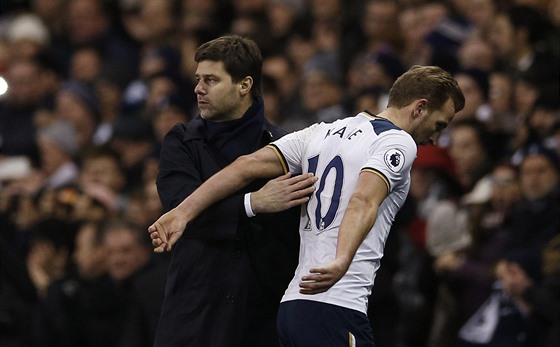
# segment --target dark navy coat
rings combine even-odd
[[[155,346],[169,347],[176,346],[228,346],[278,346],[276,331],[276,313],[280,299],[295,270],[299,248],[298,224],[300,207],[276,214],[264,214],[251,218],[246,217],[243,201],[244,193],[256,190],[267,181],[258,182],[212,206],[191,223],[174,247],[167,279],[165,298],[156,336]],[[162,148],[157,186],[163,206],[166,211],[172,209],[210,177],[233,160],[227,158],[227,150],[217,148],[209,139],[203,120],[199,117],[186,124],[176,125],[166,136]],[[284,132],[265,121],[261,106],[257,111],[262,119],[257,143],[246,154],[255,150],[282,136]],[[233,137],[234,141],[248,141],[247,136],[241,135]],[[228,148],[237,144],[231,143]]]

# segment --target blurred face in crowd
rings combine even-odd
[[[519,197],[519,185],[517,175],[517,173],[513,167],[506,165],[498,165],[492,172],[491,176],[492,182],[492,205],[499,210],[505,210],[511,206]]]
[[[549,4],[549,9],[548,14],[549,18],[554,25],[558,27],[559,25],[560,27],[560,0],[551,0]]]
[[[533,84],[523,80],[519,80],[514,83],[514,101],[515,111],[519,114],[524,116],[528,116],[532,109],[535,103],[539,96],[539,91],[538,87]]]
[[[382,38],[389,34],[394,32],[398,22],[398,6],[396,2],[384,1],[379,2],[377,1],[369,1],[366,5],[362,23],[363,33],[370,38]]]
[[[146,107],[154,108],[159,102],[175,92],[177,88],[174,82],[170,78],[163,76],[160,76],[153,78],[149,81],[148,86],[149,90],[146,102]]]
[[[61,90],[57,96],[56,103],[56,108],[55,112],[60,119],[68,121],[73,125],[77,133],[79,146],[82,147],[89,143],[96,128],[96,122],[95,117],[90,109],[77,97],[71,93]]]
[[[44,21],[49,22],[52,20],[58,20],[60,13],[60,8],[63,0],[32,0],[31,5],[34,13],[38,14]]]
[[[472,128],[467,126],[461,126],[452,129],[451,133],[450,154],[454,162],[456,170],[459,176],[464,175],[468,175],[478,168],[481,162],[485,159],[486,155],[484,150],[476,135],[476,131]]]
[[[314,71],[309,73],[304,79],[301,92],[302,94],[302,99],[305,107],[308,111],[315,112],[327,107],[332,106],[338,103],[340,98],[340,89],[336,83],[332,81],[323,73],[318,71]]]
[[[240,118],[244,112],[244,105],[242,101],[242,96],[240,91],[242,82],[234,83],[231,76],[226,71],[223,62],[204,60],[199,63],[195,75],[197,82],[194,90],[197,95],[197,101],[201,117],[208,120],[217,121],[223,121]]]
[[[428,168],[418,167],[414,167],[411,171],[411,179],[410,192],[411,196],[420,201],[426,198],[429,194],[432,183],[437,179],[437,176],[433,169]]]
[[[459,61],[462,68],[474,68],[486,71],[492,71],[495,61],[494,52],[491,45],[485,41],[479,38],[471,38],[464,42],[459,50],[458,55]]]
[[[482,91],[478,85],[472,77],[466,74],[458,73],[455,78],[464,95],[465,99],[465,105],[463,109],[457,113],[457,119],[471,118],[475,117],[475,115],[479,107],[485,103],[485,99]]]
[[[28,106],[39,101],[43,95],[43,90],[41,84],[37,83],[41,74],[40,70],[37,65],[30,62],[22,61],[16,61],[9,65],[7,73],[7,81],[9,86],[8,93],[8,100],[11,105],[18,106]]]
[[[166,108],[157,112],[156,113],[153,118],[153,124],[155,135],[158,140],[162,141],[164,137],[171,128],[178,123],[183,123],[187,122],[189,118],[187,114],[181,110],[176,107],[166,107]]]
[[[119,192],[124,186],[125,178],[124,174],[117,163],[114,158],[108,156],[104,157],[87,158],[82,164],[80,179],[80,183],[87,184],[96,183],[108,188],[115,192]]]
[[[149,261],[150,251],[143,245],[142,245],[133,232],[124,227],[117,227],[109,230],[105,236],[104,243],[107,247],[108,251],[108,271],[111,277],[116,280],[124,280],[144,266]]]
[[[97,51],[93,49],[82,49],[75,52],[72,57],[71,66],[71,77],[76,80],[88,82],[92,82],[98,75],[100,71],[101,67],[101,59]]]
[[[236,13],[241,13],[245,14],[250,13],[257,13],[261,11],[266,7],[267,1],[265,0],[234,0],[232,1],[231,1]]]
[[[377,114],[382,111],[379,104],[379,96],[375,93],[365,93],[357,97],[355,103],[354,110],[356,114],[365,110],[366,110],[373,114]]]
[[[40,155],[42,168],[48,176],[54,173],[64,164],[71,161],[70,155],[66,152],[57,144],[53,141],[47,137],[43,136],[39,136],[37,141]]]
[[[537,107],[530,116],[529,121],[530,126],[541,138],[545,138],[552,135],[556,129],[557,119],[559,119],[560,114],[560,110],[550,110],[542,108]]]
[[[75,261],[80,277],[87,279],[92,279],[98,277],[106,271],[106,249],[104,245],[96,241],[96,234],[95,225],[88,223],[81,227],[76,237],[75,249],[73,255],[74,263]]]
[[[490,35],[490,41],[499,56],[506,58],[511,55],[514,50],[516,42],[514,38],[514,30],[509,20],[506,15],[500,14],[494,19],[494,23],[491,30]]]
[[[296,12],[295,8],[286,3],[278,2],[270,2],[267,8],[267,16],[270,23],[270,27],[272,32],[276,35],[281,35],[289,31],[292,24],[293,24],[296,17]]]
[[[534,155],[528,155],[523,161],[520,167],[520,181],[522,193],[529,200],[536,200],[544,197],[551,192],[554,187],[558,185],[559,179],[559,174],[552,164],[544,155],[538,154]]]
[[[491,25],[494,18],[495,12],[495,6],[493,0],[470,0],[466,5],[466,12],[468,17],[477,27],[481,28],[485,28]]]
[[[173,1],[148,0],[137,2],[137,6],[130,11],[124,13],[123,23],[127,31],[136,41],[143,42],[153,42],[164,37],[173,29],[174,25],[173,9],[171,5]]]
[[[154,183],[147,183],[144,187],[146,200],[144,202],[144,207],[147,213],[150,217],[149,221],[156,220],[162,213],[162,206],[159,197],[156,184]]]
[[[66,33],[68,34],[71,42],[75,44],[81,44],[90,43],[101,35],[107,30],[109,23],[107,18],[103,11],[100,0],[73,0],[68,3],[67,16],[67,29]]]
[[[511,103],[512,89],[512,85],[510,76],[504,73],[495,72],[490,74],[489,79],[489,84],[490,88],[489,93],[489,103],[493,110],[498,113],[502,115],[508,114],[511,110],[512,102]]]
[[[340,15],[342,8],[342,1],[338,0],[311,0],[311,10],[315,19],[322,20],[333,20],[331,19],[336,18]]]

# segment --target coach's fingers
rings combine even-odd
[[[301,191],[307,189],[312,188],[314,183],[317,181],[317,177],[316,177],[311,173],[306,173],[304,174],[295,176],[288,179],[286,181],[291,191]]]
[[[284,174],[275,178],[275,179],[272,180],[274,181],[278,181],[278,182],[282,181],[286,181],[286,180],[290,179],[291,175],[291,174],[292,173],[288,172]]]
[[[166,248],[166,244],[164,243],[163,243],[159,246],[154,248],[154,252],[157,253],[161,253],[165,252]]]
[[[167,243],[167,234],[165,230],[161,224],[157,221],[155,223],[151,225],[148,229],[151,238],[154,239],[159,238],[163,243]]]

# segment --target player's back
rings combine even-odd
[[[313,172],[317,177],[316,190],[306,206],[300,222],[300,231],[302,244],[298,269],[284,299],[299,299],[297,283],[302,276],[308,273],[309,268],[332,261],[335,256],[338,231],[345,210],[357,184],[360,173],[364,170],[373,170],[386,180],[389,189],[397,188],[396,205],[392,200],[382,207],[387,213],[375,223],[380,230],[377,236],[369,235],[361,246],[351,267],[343,279],[327,292],[307,299],[332,303],[360,310],[364,309],[367,296],[382,255],[384,243],[394,216],[406,196],[408,188],[400,183],[409,180],[408,173],[403,170],[404,178],[400,172],[405,165],[410,165],[416,154],[416,146],[411,136],[387,120],[364,113],[352,117],[346,118],[330,123],[320,123],[291,136],[285,140],[289,145],[278,143],[278,147],[292,168],[299,164],[303,172]]]

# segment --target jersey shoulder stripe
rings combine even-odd
[[[379,135],[384,132],[390,130],[401,130],[401,129],[390,121],[385,119],[377,118],[378,119],[371,120],[370,123],[372,126],[376,134]]]
[[[288,173],[289,171],[289,167],[287,161],[282,153],[275,144],[269,144],[265,147],[272,149],[278,158],[282,166],[284,173]]]

